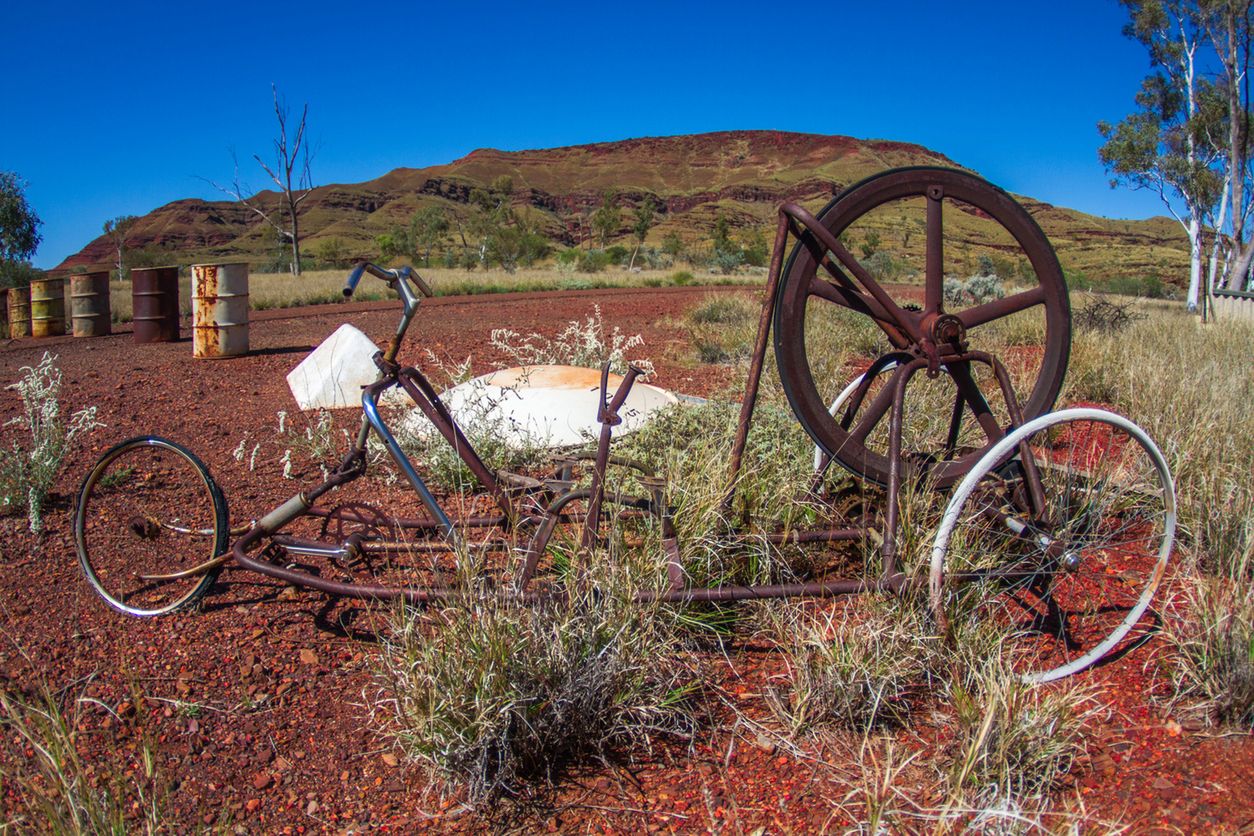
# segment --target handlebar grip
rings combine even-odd
[[[356,287],[364,273],[367,265],[363,263],[356,266],[350,274],[343,290],[343,295],[347,298],[352,296]]]
[[[399,275],[403,278],[412,279],[421,294],[427,298],[432,298],[434,294],[432,289],[425,279],[423,279],[412,267],[407,266],[400,268]]]

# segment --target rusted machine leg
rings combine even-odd
[[[916,361],[899,367],[890,383],[893,388],[893,393],[889,432],[889,472],[882,551],[882,576],[886,581],[897,573],[896,561],[902,469],[902,431],[904,415],[904,394],[907,383],[923,361]]]
[[[780,212],[768,278],[764,292],[762,307],[735,439],[730,457],[728,483],[721,504],[724,517],[729,516],[738,480],[749,429],[759,389],[766,351],[771,318],[774,311],[776,290],[782,270],[783,258],[790,226],[787,216]]]
[[[636,378],[643,373],[641,369],[631,366],[610,402],[606,403],[609,369],[607,362],[602,369],[599,414],[598,418],[602,425],[592,477],[588,512],[581,540],[581,549],[585,552],[591,552],[596,542],[601,507],[604,501],[605,477],[609,462],[612,427],[622,422],[618,412],[628,395]]]

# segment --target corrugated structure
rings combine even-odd
[[[176,341],[180,338],[178,268],[170,266],[138,269],[131,270],[132,298],[133,339],[135,343],[144,343]]]
[[[1216,290],[1212,292],[1212,309],[1215,319],[1229,321],[1242,321],[1254,324],[1254,292],[1244,291]]]
[[[26,286],[9,288],[6,294],[8,305],[8,317],[10,338],[30,337],[31,333],[30,310],[30,288]]]
[[[43,337],[62,336],[66,333],[65,310],[64,279],[60,277],[33,280],[30,286],[30,319],[31,335],[38,338]]]
[[[193,339],[193,355],[197,358],[218,358],[247,354],[249,347],[249,269],[247,263],[192,265]]]
[[[99,271],[90,273],[71,275],[70,280],[70,297],[72,332],[75,337],[89,337],[106,336],[111,333],[111,313],[109,279],[109,271]]]

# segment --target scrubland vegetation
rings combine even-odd
[[[753,722],[802,752],[834,740],[857,752],[860,780],[844,803],[856,815],[890,829],[1054,830],[1080,820],[1070,776],[1086,768],[1090,731],[1109,711],[1101,688],[1084,675],[1052,685],[1026,685],[1006,664],[996,637],[975,627],[946,641],[918,595],[864,596],[833,603],[720,606],[637,605],[631,594],[665,582],[664,555],[655,529],[618,519],[592,555],[567,550],[555,564],[571,594],[535,607],[503,600],[493,590],[474,586],[467,599],[421,610],[395,610],[389,637],[378,656],[372,716],[401,754],[483,811],[506,799],[540,799],[582,763],[641,758],[660,743],[682,747],[743,708],[721,697],[709,669],[745,642],[768,643],[779,661]],[[1254,331],[1234,324],[1203,326],[1174,305],[1123,300],[1112,314],[1109,299],[1076,295],[1077,322],[1067,383],[1058,405],[1095,401],[1130,416],[1158,442],[1172,467],[1179,493],[1180,535],[1166,582],[1156,603],[1164,649],[1150,657],[1168,689],[1148,695],[1174,714],[1219,727],[1254,729],[1254,412]],[[646,462],[667,479],[688,577],[696,584],[780,582],[807,576],[814,568],[812,550],[757,541],[731,543],[721,498],[737,410],[729,398],[675,406],[646,428],[617,442],[616,452]],[[62,698],[5,696],[0,705],[8,735],[36,754],[9,761],[27,813],[67,822],[66,830],[110,828],[123,801],[152,823],[161,802],[149,783],[87,788],[73,748],[73,704]],[[732,517],[752,516],[762,528],[810,525],[824,510],[811,496],[813,444],[792,417],[776,377],[768,372]],[[690,336],[693,363],[723,363],[744,370],[758,307],[738,297],[713,296],[678,323]],[[902,562],[908,575],[924,567],[944,497],[919,489],[903,496]],[[829,369],[845,369],[884,350],[879,335],[858,320],[835,320],[814,337]],[[592,321],[574,323],[560,339],[530,343],[529,362],[585,361],[614,342]],[[1008,355],[1040,340],[1039,322],[1006,321],[989,339]],[[901,735],[939,724],[952,732],[927,759],[901,756]],[[318,459],[337,432],[328,418],[316,435],[280,431],[291,455]],[[446,491],[462,490],[469,480],[415,447],[420,463]],[[843,511],[854,516],[878,508],[884,497],[873,488],[854,488]],[[873,574],[879,569],[876,544],[864,542],[838,557]],[[849,480],[833,470],[825,479],[829,492],[850,488]],[[337,293],[340,275],[324,280]]]

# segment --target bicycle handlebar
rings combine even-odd
[[[384,281],[395,289],[395,285],[406,280],[412,280],[422,295],[429,298],[434,295],[430,286],[418,273],[408,266],[395,269],[385,269],[368,262],[360,262],[350,274],[343,289],[343,295],[347,298],[352,296],[362,276],[367,273]]]

